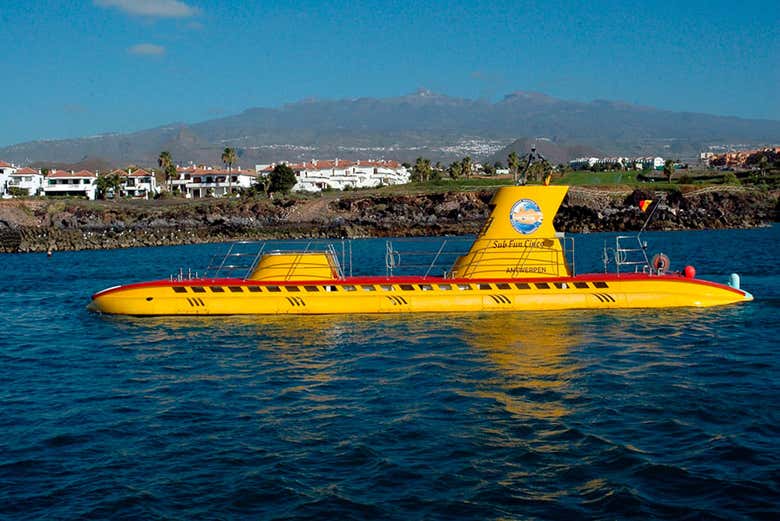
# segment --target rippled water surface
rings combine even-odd
[[[600,312],[587,311],[458,315],[168,318],[116,318],[90,314],[84,309],[92,292],[115,284],[166,277],[183,266],[204,266],[222,244],[179,247],[3,256],[0,356],[0,518],[224,519],[233,517],[338,519],[777,519],[780,502],[780,363],[778,353],[780,297],[777,261],[780,227],[752,230],[647,234],[651,247],[669,253],[675,269],[693,263],[702,278],[723,281],[734,270],[757,299],[753,303],[713,309]],[[599,270],[601,244],[612,235],[578,236],[577,259],[581,271]],[[382,272],[383,241],[355,241],[354,255],[361,270]]]

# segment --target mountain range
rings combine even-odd
[[[161,150],[169,150],[176,162],[219,164],[222,149],[229,146],[236,149],[242,167],[282,160],[382,158],[410,161],[419,156],[446,162],[468,155],[477,160],[485,160],[503,154],[504,148],[519,138],[539,139],[563,151],[558,159],[563,161],[582,151],[599,151],[604,154],[633,156],[655,154],[678,157],[692,157],[707,146],[715,144],[770,144],[780,142],[780,121],[743,118],[664,110],[619,102],[598,100],[587,102],[564,100],[533,92],[515,92],[496,102],[453,97],[421,90],[408,95],[389,98],[364,98],[333,100],[305,100],[274,108],[251,108],[239,114],[191,124],[177,123],[126,134],[115,133],[83,138],[25,142],[0,148],[0,158],[22,164],[45,163],[105,162],[117,166],[132,164],[153,165]]]

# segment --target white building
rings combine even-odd
[[[121,189],[124,195],[129,197],[149,199],[154,197],[160,193],[160,189],[155,178],[154,174],[142,169],[131,169],[127,172],[121,171],[122,187]]]
[[[44,192],[46,196],[82,196],[94,201],[96,195],[96,187],[97,175],[87,170],[82,170],[78,172],[58,170],[53,170],[46,178],[44,188]]]
[[[636,168],[642,170],[663,170],[664,164],[664,159],[661,157],[644,157],[642,158],[637,158],[636,163]]]
[[[588,169],[594,166],[599,160],[599,158],[593,157],[582,157],[569,161],[569,166],[575,170]]]
[[[319,192],[323,190],[338,190],[362,188],[372,188],[387,185],[405,184],[409,182],[410,175],[406,168],[396,161],[349,161],[336,159],[332,161],[322,161],[314,160],[304,163],[287,165],[295,172],[296,182],[291,191],[304,192]],[[275,165],[258,165],[259,174],[266,177],[273,169]]]
[[[10,176],[13,173],[17,170],[14,166],[10,164],[0,160],[0,196],[8,197],[7,193],[7,189]]]
[[[43,195],[44,177],[41,172],[27,167],[23,167],[10,174],[8,182],[8,189],[15,188],[22,191],[25,191],[27,196]]]
[[[221,197],[238,192],[242,189],[250,188],[256,181],[257,176],[256,172],[251,170],[231,169],[231,170],[200,167],[177,167],[178,178],[171,181],[172,190],[177,189],[188,198]]]
[[[618,166],[620,168],[624,168],[630,163],[630,159],[627,157],[621,157],[617,156],[615,157],[605,157],[597,159],[596,164],[601,165],[608,167]]]

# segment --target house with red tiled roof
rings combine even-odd
[[[123,194],[129,197],[149,199],[154,197],[160,193],[160,188],[157,184],[156,178],[154,174],[141,168],[129,168],[127,172],[123,172],[122,179],[122,190]]]
[[[338,190],[362,188],[371,188],[385,185],[404,184],[409,182],[410,175],[406,168],[396,161],[372,160],[349,161],[336,159],[337,160],[312,160],[308,162],[287,165],[295,172],[297,182],[291,190],[301,192],[318,192],[324,190]],[[275,164],[257,166],[259,175],[266,176],[272,172]]]
[[[8,189],[9,193],[14,192],[21,195],[28,196],[43,195],[44,176],[40,171],[27,167],[23,167],[10,174],[8,182]]]
[[[78,172],[59,170],[52,170],[45,179],[44,190],[45,195],[49,197],[54,196],[70,196],[85,197],[93,201],[96,197],[97,179],[98,175],[85,169]]]
[[[172,191],[181,193],[188,198],[223,197],[239,193],[255,184],[257,179],[257,172],[253,170],[246,170],[239,168],[226,169],[199,166],[177,167],[178,178],[171,180]]]
[[[766,147],[759,149],[735,151],[721,154],[708,154],[707,160],[709,166],[737,168],[749,168],[757,162],[763,154],[769,158],[780,155],[780,147]],[[702,156],[706,156],[707,154],[702,154]]]

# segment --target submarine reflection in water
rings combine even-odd
[[[567,402],[578,399],[580,395],[573,382],[582,365],[576,359],[570,356],[571,350],[582,343],[582,338],[572,326],[577,318],[575,313],[540,312],[531,316],[522,313],[502,314],[483,314],[460,322],[467,343],[485,355],[486,359],[496,370],[496,376],[484,382],[472,393],[475,397],[491,399],[502,405],[506,411],[517,417],[533,420],[554,420],[570,413]]]

